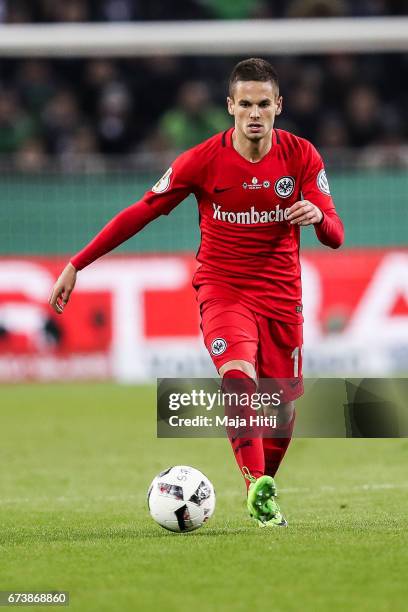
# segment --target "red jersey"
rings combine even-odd
[[[193,281],[200,304],[217,297],[236,299],[254,311],[274,319],[296,323],[302,321],[300,264],[299,259],[300,227],[287,221],[288,208],[300,199],[308,199],[323,211],[323,222],[314,226],[317,236],[322,243],[337,249],[343,241],[343,226],[336,212],[330,193],[321,157],[311,143],[286,131],[273,129],[271,150],[258,162],[253,163],[241,156],[232,146],[232,129],[216,135],[179,156],[155,186],[138,202],[115,217],[89,245],[70,261],[79,270],[133,235],[154,218],[168,213],[192,192],[198,201],[201,235],[201,244],[196,258],[200,264]]]

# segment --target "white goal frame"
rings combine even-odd
[[[0,25],[0,57],[97,57],[103,55],[111,57],[130,57],[160,55],[200,55],[204,56],[260,54],[279,55],[295,54],[399,52],[408,51],[408,17],[390,17],[295,19],[267,20],[198,21],[110,23]]]

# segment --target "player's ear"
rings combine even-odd
[[[276,111],[275,115],[280,115],[282,112],[283,104],[283,100],[282,96],[278,96],[276,104]]]
[[[234,114],[234,102],[232,98],[228,96],[227,99],[227,105],[228,113],[233,116]]]

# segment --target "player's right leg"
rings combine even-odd
[[[260,526],[275,524],[279,525],[286,524],[280,512],[279,507],[274,499],[276,495],[276,488],[273,478],[265,473],[265,465],[262,432],[258,430],[251,430],[247,425],[245,430],[227,428],[228,435],[232,446],[237,463],[246,480],[247,488],[247,506],[250,516],[256,520]],[[256,391],[256,386],[253,382],[256,375],[254,367],[248,361],[232,360],[223,365],[219,371],[223,381],[222,386],[224,397],[228,394],[245,393],[249,394]],[[226,411],[236,415],[243,416],[236,406],[226,406]],[[244,419],[248,421],[250,415],[246,414]]]
[[[225,405],[225,413],[231,423],[245,416],[241,401],[233,402],[232,399],[245,394],[249,397],[256,392],[257,384],[255,362],[258,345],[258,329],[253,313],[240,303],[227,299],[221,298],[207,301],[201,307],[201,313],[202,319],[201,326],[206,347],[222,379],[222,388],[224,399],[232,398]],[[239,424],[235,427],[231,424],[226,430],[233,449],[235,458],[241,471],[245,465],[255,477],[262,476],[264,472],[264,457],[262,448],[262,440],[249,435]]]
[[[265,475],[258,478],[254,478],[247,469],[244,474],[250,483],[248,491],[247,501],[247,505],[250,516],[256,520],[261,527],[268,526],[288,526],[275,499],[276,495],[276,486],[274,480],[271,476]]]
[[[221,377],[224,397],[250,397],[256,390],[256,363],[255,359],[258,343],[258,329],[252,312],[240,304],[223,299],[210,301],[202,306],[202,328],[206,346]],[[267,522],[277,518],[281,521],[278,508],[274,498],[276,490],[273,479],[265,474],[264,450],[260,431],[255,431],[247,426],[228,426],[227,432],[235,457],[241,472],[245,477],[248,490],[247,504],[250,515],[263,525]],[[249,423],[248,413],[249,407],[243,408],[241,403],[232,401],[225,404],[226,414],[232,419],[244,417],[244,422]]]

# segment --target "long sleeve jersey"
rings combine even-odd
[[[254,311],[276,319],[291,322],[302,322],[301,287],[301,272],[299,259],[300,227],[287,221],[288,208],[300,199],[308,199],[323,212],[323,220],[314,226],[317,237],[325,245],[336,249],[342,244],[344,237],[343,225],[335,210],[322,159],[311,143],[284,130],[273,129],[271,149],[261,160],[253,164],[236,151],[232,142],[233,128],[209,139],[180,155],[157,183],[137,202],[114,217],[86,247],[71,259],[71,263],[80,270],[134,235],[152,220],[163,214],[167,214],[190,194],[194,194],[198,204],[201,242],[197,255],[198,267],[193,280],[200,304],[209,299],[228,296],[245,304]]]

